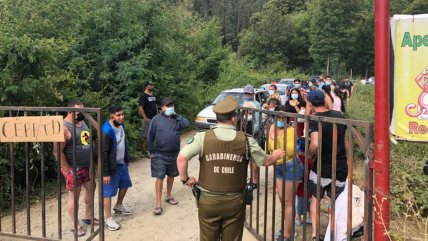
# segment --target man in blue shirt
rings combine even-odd
[[[126,215],[131,214],[131,211],[123,205],[123,200],[128,189],[132,184],[129,174],[128,167],[129,160],[128,147],[125,136],[125,132],[123,124],[125,116],[124,115],[123,108],[119,106],[114,106],[109,109],[110,119],[106,121],[102,127],[102,151],[103,173],[103,177],[104,215],[106,227],[112,231],[118,230],[120,227],[112,217],[111,212],[111,198],[116,196],[118,189],[119,191],[117,201],[113,209],[116,213]]]

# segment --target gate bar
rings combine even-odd
[[[376,77],[375,94],[375,157],[374,166],[375,188],[375,206],[374,241],[384,241],[388,239],[388,233],[390,221],[390,159],[389,136],[390,97],[389,92],[389,80],[390,82],[389,69],[390,31],[389,20],[390,0],[375,0],[375,73]]]

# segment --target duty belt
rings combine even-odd
[[[231,196],[243,194],[243,189],[242,191],[232,192],[214,192],[206,190],[201,188],[201,196]]]

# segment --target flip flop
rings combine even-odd
[[[173,197],[168,197],[170,198],[166,198],[165,201],[166,202],[170,204],[171,205],[177,205],[178,203],[178,201]]]
[[[84,228],[80,227],[77,229],[77,237],[81,237],[85,235],[87,233],[82,229]],[[73,233],[74,236],[74,229],[69,230]]]
[[[90,225],[91,223],[91,219],[81,219],[82,223],[87,224],[85,225]],[[96,218],[94,218],[94,225],[99,225],[99,220]]]
[[[163,210],[162,211],[162,207],[157,207],[153,210],[153,214],[156,215],[161,215]]]

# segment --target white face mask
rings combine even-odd
[[[274,111],[275,108],[269,108],[270,111]]]
[[[174,112],[174,107],[167,107],[165,111],[165,115],[167,116],[171,116]]]

